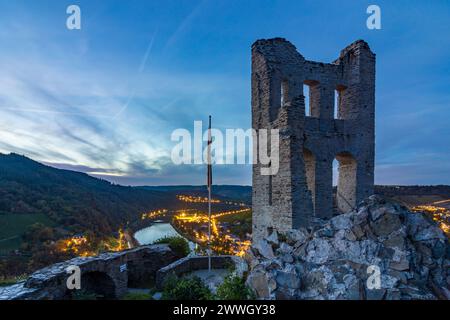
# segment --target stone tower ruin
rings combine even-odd
[[[297,228],[310,226],[314,218],[330,218],[335,210],[346,212],[352,208],[360,201],[373,194],[374,180],[374,159],[375,135],[374,131],[375,97],[375,56],[365,41],[359,40],[342,50],[338,59],[331,63],[308,61],[297,51],[294,45],[282,38],[259,40],[252,45],[252,125],[256,132],[262,129],[279,129],[279,171],[273,175],[261,175],[261,168],[265,167],[258,162],[253,167],[253,240],[267,235],[271,230],[286,231]],[[337,192],[334,200],[333,191],[333,170],[332,165],[335,158],[339,162]],[[305,88],[310,88],[307,97],[309,104],[305,107]]]

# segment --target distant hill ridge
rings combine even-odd
[[[26,157],[12,153],[8,155],[0,154],[0,214],[13,213],[19,214],[24,213],[44,213],[62,225],[76,231],[91,230],[100,234],[110,234],[128,221],[132,221],[138,218],[142,212],[167,205],[170,200],[163,192],[116,185],[101,179],[95,178],[83,173],[67,170],[58,169],[41,164]]]
[[[219,196],[225,198],[242,201],[251,204],[252,186],[234,185],[213,185],[212,191],[215,196]],[[197,194],[205,196],[207,195],[207,185],[170,185],[168,186],[149,186],[137,187],[147,190],[160,191],[165,192],[176,193]]]
[[[80,172],[56,168],[42,164],[27,157],[13,153],[9,154],[0,154],[0,214],[46,214],[60,226],[67,228],[72,232],[84,232],[89,229],[97,234],[109,235],[128,222],[138,221],[142,213],[150,210],[162,208],[176,208],[175,195],[181,194],[206,195],[206,186],[192,186],[188,185],[170,186],[150,186],[134,187],[117,185],[101,179],[96,178]],[[251,203],[251,186],[221,185],[213,185],[213,196]]]
[[[79,172],[54,168],[40,163],[24,156],[12,153],[7,155],[0,153],[0,214],[15,213],[44,213],[62,225],[78,231],[91,230],[98,233],[109,234],[128,221],[137,221],[141,213],[153,209],[174,207],[174,195],[181,193],[206,195],[206,186],[179,185],[171,186],[153,186],[127,187],[114,184]],[[438,186],[375,186],[375,192],[384,196],[438,194],[450,197],[450,186],[440,185]],[[213,195],[221,197],[251,203],[252,186],[226,185],[213,185]]]

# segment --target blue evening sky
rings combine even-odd
[[[35,0],[0,0],[0,153],[16,152],[57,167],[83,171],[108,180],[127,185],[180,184],[204,184],[206,169],[202,166],[171,164],[170,153],[175,143],[170,140],[170,134],[176,127],[192,130],[194,120],[206,120],[209,113],[213,115],[214,127],[221,128],[250,128],[250,46],[259,38],[284,37],[291,41],[307,59],[328,62],[337,58],[341,49],[357,39],[365,39],[377,56],[376,131],[376,184],[450,184],[450,1],[353,1],[185,0],[160,1],[116,0]],[[247,165],[216,165],[214,177],[216,184],[251,184],[251,167]],[[371,4],[380,5],[382,15],[382,30],[366,29],[366,8]],[[66,8],[72,4],[80,5],[82,15],[82,30],[66,29]]]

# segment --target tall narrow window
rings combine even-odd
[[[334,119],[339,119],[339,92],[338,90],[334,90]]]
[[[303,86],[303,93],[305,100],[305,116],[311,116],[310,99],[310,90],[309,85],[305,84]]]
[[[305,99],[305,116],[314,117],[319,117],[320,115],[319,105],[320,101],[320,86],[318,81],[314,80],[305,80],[304,83],[303,88]]]
[[[344,118],[343,101],[343,92],[345,91],[346,87],[342,85],[337,85],[334,94],[335,92],[334,101],[334,118],[337,119],[342,119]]]

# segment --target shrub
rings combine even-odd
[[[221,300],[243,300],[252,299],[253,297],[252,291],[245,285],[245,280],[237,276],[231,275],[226,277],[224,281],[217,289],[217,298]]]
[[[180,279],[175,276],[170,276],[165,282],[162,294],[162,300],[209,300],[213,299],[212,294],[208,287],[204,284],[200,278],[196,277],[188,278],[184,278]]]
[[[189,245],[187,241],[183,237],[177,236],[174,236],[170,237],[166,237],[159,239],[154,242],[154,244],[168,244],[171,249],[178,255],[182,257],[184,257],[188,255],[190,251]]]

